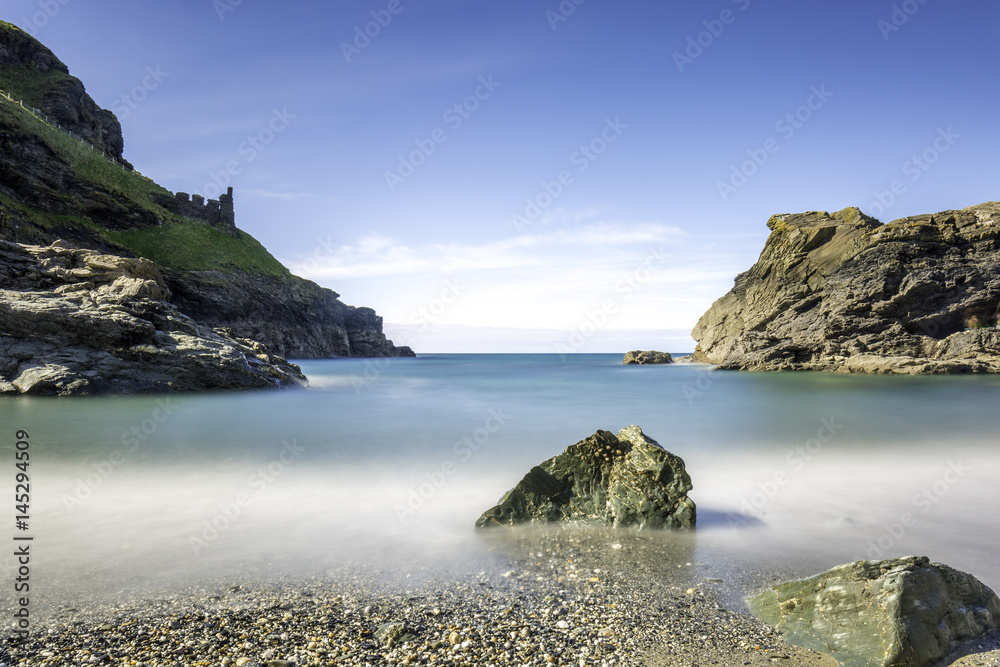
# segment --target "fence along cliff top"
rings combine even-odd
[[[166,196],[154,197],[159,204],[170,211],[189,218],[205,222],[226,232],[232,234],[236,232],[234,208],[233,188],[229,187],[227,193],[220,195],[219,200],[211,199],[207,200],[202,196],[179,192],[172,197]],[[33,117],[51,127],[65,134],[110,162],[133,174],[150,182],[154,181],[136,170],[127,166],[101,149],[96,147],[75,133],[65,128],[36,108],[24,105],[22,101],[14,98],[7,92],[0,88],[0,98],[19,106]]]

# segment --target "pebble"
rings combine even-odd
[[[737,579],[726,572],[725,582],[696,589],[695,585],[718,572],[686,564],[693,551],[668,535],[600,530],[506,531],[487,539],[491,549],[466,569],[404,572],[383,571],[369,562],[328,569],[321,575],[301,579],[222,581],[197,589],[93,603],[55,606],[50,615],[37,617],[32,637],[21,645],[9,640],[0,648],[2,661],[18,666],[110,664],[134,667],[310,667],[380,665],[504,666],[567,665],[586,667],[625,667],[645,665],[735,664],[794,663],[799,650],[782,643],[772,630],[741,610],[743,590],[729,590]],[[389,645],[376,639],[376,631],[387,624],[404,624],[409,636]],[[773,573],[759,575],[768,582]]]

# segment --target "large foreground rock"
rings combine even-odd
[[[626,353],[622,362],[626,365],[668,364],[673,363],[672,356],[668,353],[649,350],[651,351],[631,351]]]
[[[1000,203],[992,202],[960,210],[903,218],[884,225],[853,207],[831,214],[820,212],[773,216],[767,223],[772,232],[755,266],[737,277],[735,286],[703,315],[691,334],[698,343],[693,360],[741,370],[828,370],[846,372],[922,374],[939,373],[1000,372],[1000,331],[994,328],[1000,296]]]
[[[535,467],[492,508],[486,511],[476,523],[477,527],[508,526],[525,523],[572,522],[617,526],[636,526],[642,528],[693,528],[696,520],[695,503],[686,496],[693,486],[682,459],[668,452],[634,425],[622,429],[616,434],[600,430],[593,435],[569,447],[561,454]]]
[[[103,254],[90,250],[65,248],[59,243],[46,247],[0,241],[0,394],[58,394],[125,393],[267,388],[301,385],[306,382],[298,367],[271,353],[261,344],[200,325],[167,302],[169,292],[157,267],[148,260]]]
[[[747,600],[753,613],[782,632],[790,643],[830,654],[847,667],[893,666],[920,667],[934,664],[949,654],[961,643],[996,631],[1000,617],[1000,602],[995,593],[972,576],[941,564],[933,564],[925,557],[909,557],[879,561],[861,561],[839,566],[811,578],[782,583]]]

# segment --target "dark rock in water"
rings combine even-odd
[[[789,643],[830,654],[847,667],[890,666],[924,667],[938,662],[965,641],[979,638],[995,631],[1000,621],[1000,602],[995,593],[972,576],[941,564],[933,564],[925,557],[912,556],[884,561],[861,561],[839,566],[811,578],[782,583],[747,600],[753,614],[778,629]]]
[[[623,363],[627,365],[634,364],[642,365],[651,364],[668,364],[673,363],[673,359],[669,353],[654,351],[630,351],[625,354]]]
[[[686,496],[693,486],[682,459],[668,452],[634,425],[622,429],[616,434],[599,430],[593,435],[569,447],[561,454],[535,467],[492,508],[484,513],[476,523],[476,527],[509,526],[525,523],[570,522],[645,528],[693,528],[696,520],[695,503]]]
[[[0,394],[46,394],[51,395],[158,392],[287,387],[307,384],[298,367],[273,353],[256,341],[237,338],[195,322],[166,301],[170,293],[157,267],[149,260],[109,255],[90,250],[66,248],[58,242],[48,247],[23,245],[0,240]]]
[[[775,215],[767,223],[772,231],[756,265],[737,277],[733,289],[711,306],[691,333],[698,344],[693,360],[741,370],[826,370],[846,372],[910,374],[1000,372],[1000,330],[995,328],[1000,300],[1000,202],[991,202],[963,209],[899,219],[884,225],[853,207],[831,214],[823,212]]]

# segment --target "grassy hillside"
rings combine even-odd
[[[56,88],[61,83],[70,79],[69,75],[55,69],[41,71],[30,65],[5,65],[3,71],[0,87],[13,97],[23,101],[26,106],[41,107],[46,93]]]
[[[202,222],[188,219],[166,210],[156,202],[155,195],[172,196],[170,192],[147,178],[105,158],[102,154],[34,116],[27,110],[0,96],[0,129],[9,143],[26,147],[24,152],[36,155],[44,148],[44,160],[60,178],[47,178],[46,165],[35,165],[42,169],[37,180],[37,197],[24,196],[25,183],[21,183],[20,196],[4,192],[4,183],[0,181],[0,208],[5,217],[38,228],[35,236],[54,238],[75,231],[78,238],[96,235],[108,244],[117,245],[166,267],[182,271],[205,270],[238,270],[275,276],[286,276],[290,273],[254,239],[243,231],[234,238]],[[0,73],[0,87],[14,94],[14,88],[40,95],[52,73],[34,80],[19,68],[4,67]],[[120,209],[122,221],[114,228],[94,221],[93,212],[106,204],[110,218]],[[74,183],[73,191],[54,186],[50,181],[65,181],[68,175]],[[10,70],[14,70],[16,85],[11,85]],[[129,219],[143,220],[143,224],[130,224]],[[18,169],[18,177],[26,170]]]

